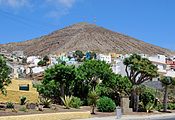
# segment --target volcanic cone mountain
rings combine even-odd
[[[116,53],[135,53],[156,54],[160,54],[171,55],[172,53],[170,50],[166,49],[147,43],[144,42],[120,33],[114,32],[105,28],[97,26],[93,24],[83,23],[78,23],[59,30],[51,33],[51,34],[43,36],[39,38],[34,39],[22,42],[15,43],[11,43],[0,45],[0,47],[5,49],[9,52],[16,51],[21,50],[19,51],[24,51],[25,55],[45,55],[51,53],[51,54],[58,53],[67,52],[76,50],[89,51],[93,51],[103,53],[115,52]]]

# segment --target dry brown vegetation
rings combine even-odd
[[[104,53],[114,52],[119,53],[135,53],[156,54],[162,54],[169,55],[173,53],[170,50],[149,44],[131,37],[115,32],[106,29],[92,24],[84,23],[78,23],[59,30],[52,33],[48,35],[43,36],[39,38],[34,39],[23,42],[15,43],[11,43],[3,45],[0,45],[0,47],[6,48],[9,52],[17,50],[25,51],[23,52],[27,55],[43,55],[51,53],[58,53],[71,51],[76,50],[89,51],[87,50],[94,51]]]

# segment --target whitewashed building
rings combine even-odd
[[[111,55],[98,54],[96,58],[96,59],[101,61],[105,61],[105,62],[110,64],[111,62]]]
[[[164,75],[168,72],[166,70],[167,66],[166,61],[166,56],[165,55],[161,55],[157,54],[159,55],[149,56],[148,58],[151,62],[157,66],[159,74]]]
[[[33,66],[38,66],[38,62],[42,59],[39,58],[39,56],[30,56],[28,57],[27,58],[27,63]]]
[[[123,59],[121,58],[116,58],[118,59],[114,59],[114,63],[112,65],[112,71],[116,74],[121,74],[122,76],[126,76],[125,67],[125,65],[123,63]]]
[[[158,70],[158,72],[160,75],[167,76],[175,77],[175,71],[171,69],[168,69],[166,61],[166,56],[164,55],[154,55],[150,56],[145,54],[141,54],[140,53],[141,57],[148,58],[153,64],[157,66]],[[123,75],[121,76],[126,76],[125,67],[124,63],[123,65],[123,60],[131,55],[124,55],[119,58],[114,59],[114,61],[112,65],[112,69],[114,73],[119,74]],[[157,78],[154,79],[155,81],[159,79]]]

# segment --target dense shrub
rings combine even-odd
[[[11,102],[7,102],[6,104],[6,108],[14,108],[14,104]]]
[[[88,103],[92,108],[91,114],[95,114],[95,109],[97,102],[99,98],[99,97],[98,93],[94,90],[92,91],[88,94]]]
[[[151,92],[147,91],[146,91],[140,95],[140,100],[143,104],[145,108],[146,107],[148,103],[153,103],[155,98],[153,94]]]
[[[45,66],[46,64],[46,62],[42,60],[41,60],[38,62],[38,66]]]
[[[27,101],[27,98],[24,96],[23,95],[20,99],[20,105],[25,105]]]
[[[175,103],[168,103],[168,105],[167,109],[171,110],[175,110]]]
[[[160,111],[161,111],[162,108],[163,110],[163,104],[159,104],[161,103],[157,104],[158,105],[154,107],[155,110]]]
[[[23,106],[24,107],[19,108],[19,111],[27,112],[27,108]]]
[[[104,97],[100,98],[97,102],[97,107],[100,112],[111,112],[115,111],[116,107],[116,106],[112,99],[107,97]]]
[[[72,97],[72,99],[70,105],[72,108],[80,108],[81,104],[82,106],[82,100],[81,102],[80,98],[76,97]]]

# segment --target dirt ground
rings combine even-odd
[[[34,109],[26,109],[22,110],[20,109],[25,108],[25,105],[23,106],[16,104],[15,103],[15,108],[13,109],[0,109],[0,116],[8,116],[21,115],[36,114],[52,113],[63,112],[69,112],[84,111],[91,111],[91,107],[89,106],[83,106],[79,108],[81,109],[75,109],[73,108],[69,109],[65,109],[65,107],[64,106],[56,105],[51,105],[51,107],[49,108],[43,108],[43,111],[40,111],[36,109],[38,108]],[[95,113],[96,114],[91,116],[94,117],[100,117],[111,116],[115,116],[116,114],[116,112],[98,112],[96,109]],[[128,115],[143,115],[150,114],[148,115],[153,114],[161,114],[161,112],[154,112],[150,113],[142,112],[131,112],[133,113],[128,113]],[[173,112],[175,113],[175,111],[170,111]]]

